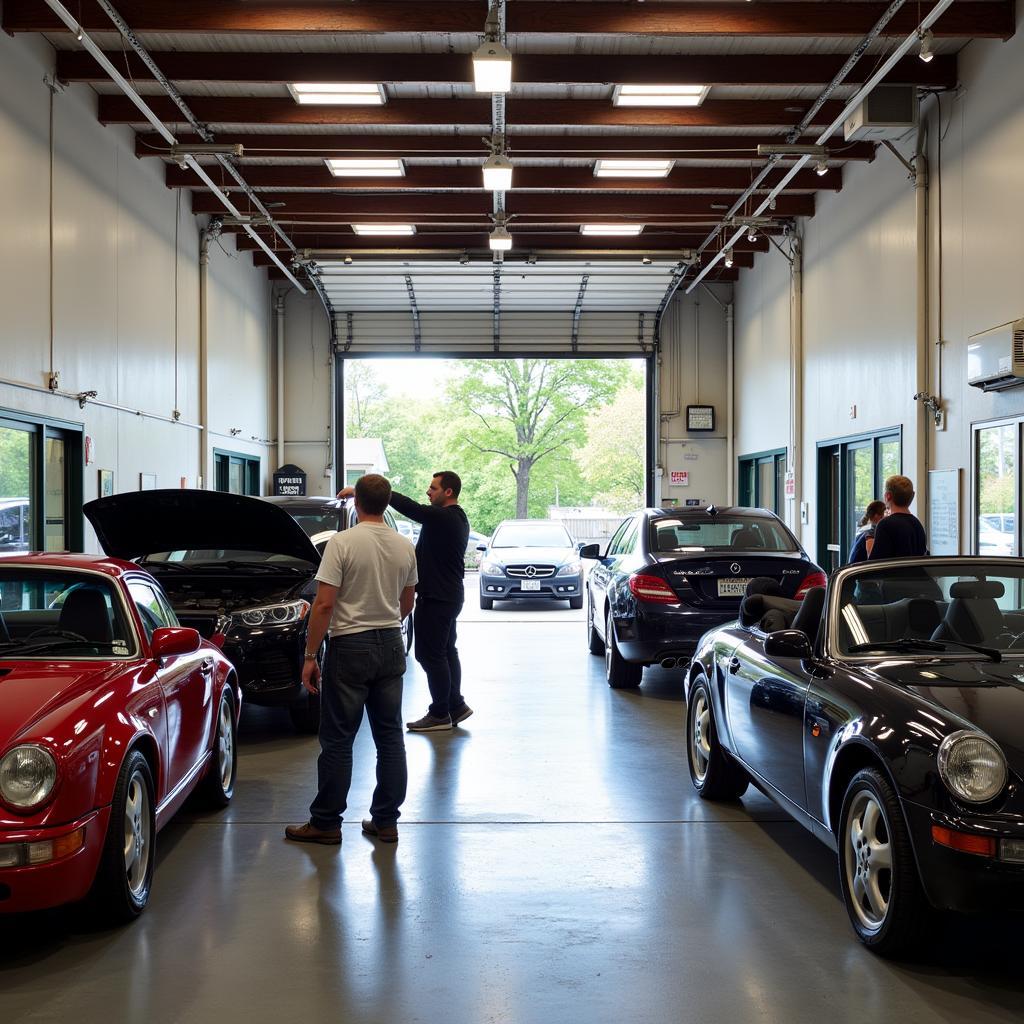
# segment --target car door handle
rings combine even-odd
[[[728,669],[730,673],[738,673],[741,667],[741,662],[737,657],[733,657],[728,664]]]

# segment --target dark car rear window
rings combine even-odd
[[[793,539],[781,524],[767,517],[740,516],[705,516],[701,518],[669,517],[652,520],[650,526],[650,548],[655,552],[753,551],[792,552],[798,550]]]

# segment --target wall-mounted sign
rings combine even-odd
[[[703,499],[697,498],[686,498],[685,501],[685,507],[701,507],[704,503]]]
[[[670,486],[689,486],[689,471],[670,471]]]
[[[295,464],[286,464],[273,473],[273,496],[306,496],[307,473]]]
[[[929,524],[928,535],[929,547],[932,555],[956,555],[960,553],[960,469],[929,471]]]
[[[784,487],[785,497],[790,499],[795,498],[795,473],[791,470],[787,470],[785,474]]]
[[[715,428],[714,407],[710,405],[691,405],[686,408],[687,420],[687,430],[692,432],[699,431],[713,431]]]

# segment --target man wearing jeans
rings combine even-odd
[[[383,515],[392,495],[388,481],[379,475],[365,475],[357,481],[354,491],[359,524],[332,537],[326,547],[317,576],[318,590],[310,616],[302,681],[308,692],[321,694],[320,753],[318,764],[318,793],[310,807],[309,822],[286,827],[286,838],[293,841],[336,845],[341,843],[341,822],[351,781],[353,740],[360,726],[365,706],[377,752],[376,784],[368,818],[362,821],[362,832],[384,842],[398,842],[397,822],[408,782],[401,713],[403,679],[406,663],[400,622],[412,609],[417,578],[415,550],[410,542],[384,524]],[[330,638],[322,676],[315,657],[326,632]]]
[[[427,676],[431,700],[426,716],[406,724],[410,732],[430,732],[450,730],[473,714],[461,693],[461,667],[456,644],[456,621],[464,601],[464,562],[469,533],[469,522],[458,500],[461,490],[461,479],[453,471],[434,473],[427,491],[428,504],[421,504],[406,496],[392,491],[390,503],[395,510],[423,526],[415,549],[419,579],[414,620],[415,654]],[[346,497],[351,493],[346,487],[337,496]]]

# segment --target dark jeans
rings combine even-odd
[[[461,692],[461,667],[456,646],[456,620],[463,603],[419,598],[415,606],[414,629],[415,657],[426,673],[432,701],[428,711],[431,716],[446,718],[466,704]]]
[[[407,789],[407,771],[402,714],[403,675],[406,665],[401,629],[377,629],[333,638],[329,642],[321,682],[320,755],[318,761],[318,793],[310,808],[311,822],[316,828],[328,830],[338,827],[346,807],[352,772],[352,744],[361,723],[365,706],[377,752],[376,784],[370,809],[371,818],[379,827],[396,824]]]

